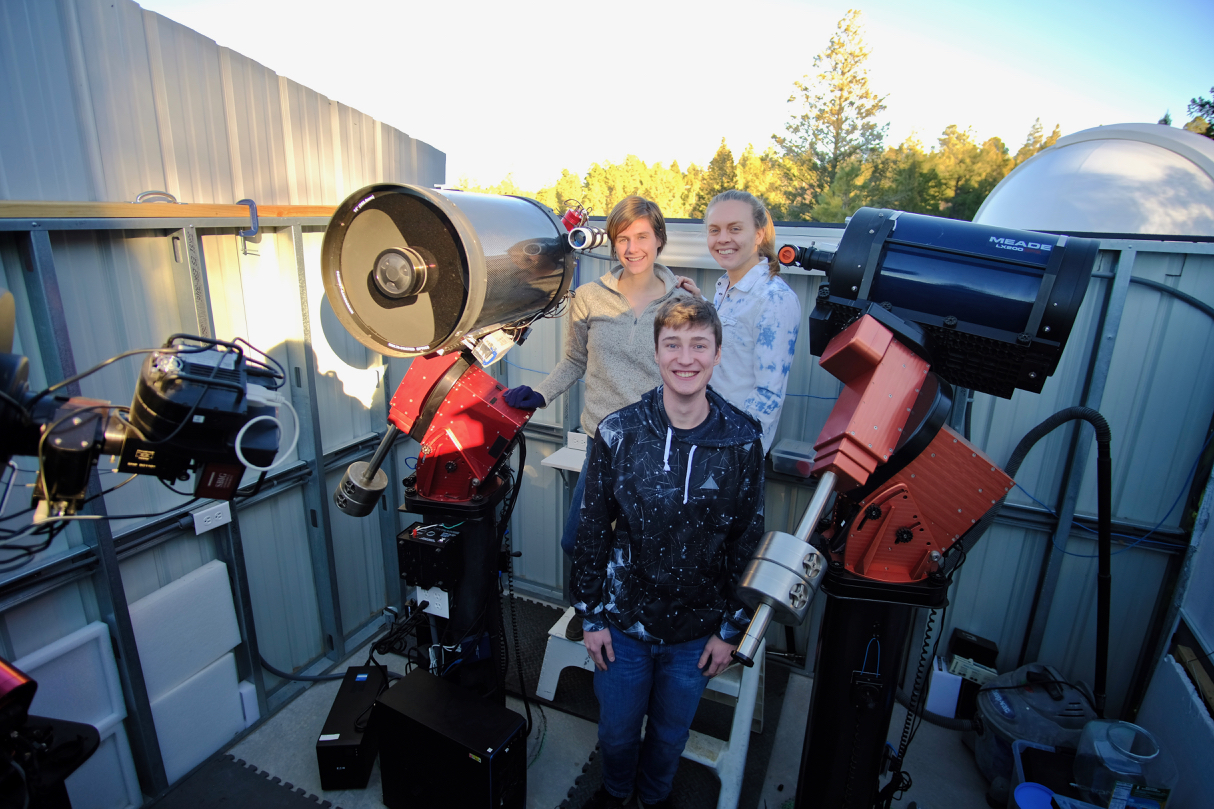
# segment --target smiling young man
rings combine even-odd
[[[625,806],[635,792],[642,808],[670,806],[670,787],[706,680],[724,670],[751,617],[733,591],[762,534],[764,494],[762,432],[758,423],[708,388],[721,354],[721,323],[712,304],[697,297],[682,297],[663,303],[654,320],[655,355],[663,384],[600,421],[588,462],[585,493],[574,555],[572,590],[575,608],[584,620],[584,642],[596,666],[595,689],[600,705],[599,739],[604,783],[586,807]],[[648,728],[642,745],[640,724],[648,714]]]

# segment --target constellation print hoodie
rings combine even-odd
[[[715,634],[736,644],[752,618],[733,591],[763,532],[764,485],[762,431],[758,423],[708,388],[709,415],[704,422],[689,431],[671,427],[664,409],[662,386],[643,394],[641,401],[610,414],[599,425],[590,454],[580,527],[574,552],[572,591],[575,609],[583,615],[585,631],[605,629],[608,622],[635,639],[651,643],[681,643]]]

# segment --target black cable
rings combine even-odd
[[[940,620],[935,639],[931,651],[930,660],[934,661],[937,655],[939,643],[942,636],[946,618],[948,606],[946,605],[941,609]],[[911,731],[910,737],[906,743],[907,750],[912,743],[923,720],[922,711],[919,711],[919,715]],[[920,701],[925,704],[926,702],[926,686],[925,692]],[[906,755],[900,757],[903,761]],[[930,628],[930,617],[929,619],[929,630]]]
[[[172,492],[181,496],[189,497],[193,495],[190,493],[180,491],[176,489],[169,483],[162,478],[157,478],[158,481],[167,489]]]
[[[165,351],[165,348],[150,348],[146,349],[137,349],[121,353],[106,360],[85,371],[58,382],[33,395],[29,402],[31,408],[40,400],[47,395],[66,386],[83,379],[111,364],[121,359],[141,354]]]
[[[499,536],[505,540],[505,551],[508,600],[511,617],[511,625],[516,661],[516,672],[527,721],[526,734],[529,739],[533,729],[533,722],[527,690],[522,671],[522,659],[520,646],[513,580],[512,536],[509,530],[509,521],[520,490],[525,468],[526,456],[526,437],[520,431],[518,435],[519,447],[519,467],[508,508],[504,508]]]
[[[5,392],[0,391],[0,401],[3,401],[13,408],[17,410],[21,417],[24,426],[30,426],[32,423],[30,414],[22,403]]]
[[[37,554],[47,549],[63,529],[62,523],[47,527],[47,537],[45,541],[34,545],[6,545],[0,546],[0,551],[15,551],[18,555],[7,559],[0,560],[0,573],[5,573],[19,569],[32,561]],[[41,531],[35,531],[27,536],[36,536]]]
[[[921,702],[926,702],[926,684],[927,672],[930,662],[928,658],[929,646],[932,641],[932,629],[936,619],[937,611],[933,609],[929,611],[918,662],[910,696],[912,707],[908,709],[901,736],[898,754],[899,761],[903,761],[913,736],[915,716]]]
[[[328,681],[344,679],[345,673],[334,673],[323,675],[301,675],[289,674],[274,667],[259,654],[259,659],[261,666],[272,674],[283,679],[307,682],[313,682]]]

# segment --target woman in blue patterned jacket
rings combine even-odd
[[[733,405],[758,420],[763,428],[762,442],[765,453],[771,446],[779,423],[801,319],[801,308],[797,296],[780,276],[776,254],[774,224],[763,202],[745,191],[728,190],[711,199],[704,218],[709,252],[726,273],[717,281],[713,301],[724,327],[721,363],[713,378],[713,388]]]

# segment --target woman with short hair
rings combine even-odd
[[[602,276],[575,289],[565,338],[564,357],[535,389],[521,385],[506,391],[503,397],[510,406],[529,409],[545,406],[580,380],[585,379],[584,404],[580,420],[583,431],[593,439],[600,421],[612,412],[640,400],[642,394],[661,384],[652,342],[653,321],[657,309],[670,298],[684,294],[670,270],[656,261],[667,242],[665,221],[658,205],[635,194],[616,204],[607,219],[607,233],[612,255],[619,263]],[[560,546],[571,555],[576,537],[584,488],[585,464],[574,490]],[[581,620],[571,621],[567,634],[570,639],[581,640]]]

